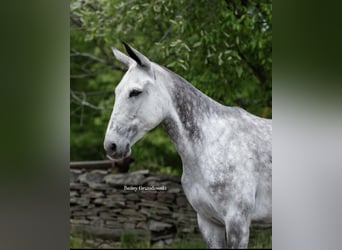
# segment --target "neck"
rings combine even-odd
[[[170,110],[165,118],[162,122],[169,136],[173,142],[178,152],[183,159],[192,155],[195,155],[194,148],[195,144],[197,145],[201,143],[203,138],[203,132],[201,124],[203,124],[203,120],[208,117],[212,112],[212,106],[218,104],[205,95],[181,77],[169,71],[169,79],[165,79],[168,83],[168,90],[171,100]]]

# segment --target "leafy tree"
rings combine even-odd
[[[131,1],[115,0],[71,0],[71,6],[71,129],[71,160],[99,159],[104,157],[102,146],[106,128],[114,101],[113,90],[125,72],[125,68],[113,58],[110,45],[123,50],[121,41],[125,41],[159,64],[166,66],[186,79],[202,91],[223,104],[231,106],[241,106],[250,112],[263,117],[272,118],[272,1],[230,0],[212,0],[174,0]],[[134,146],[133,155],[136,159],[136,167],[181,166],[180,161],[170,141],[163,130],[158,127]],[[164,171],[171,171],[169,167]]]

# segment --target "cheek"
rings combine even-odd
[[[144,109],[140,109],[139,115],[138,115],[140,119],[138,119],[150,129],[158,125],[161,121],[163,117],[161,107],[158,105],[149,105]]]
[[[138,106],[137,103],[130,101],[132,100],[127,99],[123,99],[118,102],[116,106],[114,106],[114,109],[117,114],[124,114],[125,116],[136,113],[137,107]]]

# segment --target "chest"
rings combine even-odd
[[[182,179],[182,185],[186,196],[189,202],[195,211],[203,216],[219,224],[224,224],[224,214],[226,205],[224,201],[216,198],[217,194],[214,194],[210,188],[205,184],[206,180],[200,179],[194,180],[193,176],[187,176],[183,174]]]

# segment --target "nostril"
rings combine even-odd
[[[111,143],[110,147],[111,151],[115,152],[116,151],[116,147],[117,147],[115,143]]]

